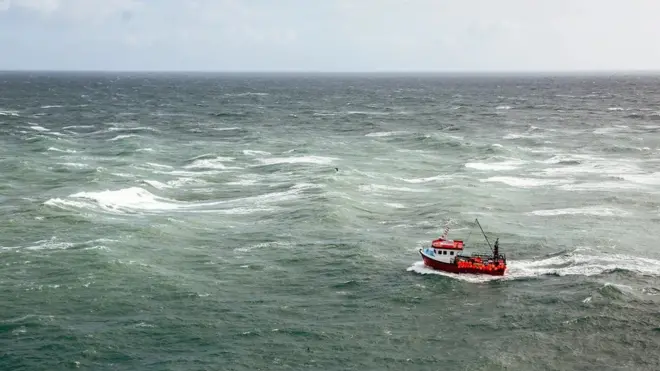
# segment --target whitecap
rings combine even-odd
[[[36,124],[32,124],[30,127],[30,129],[37,131],[44,132],[48,132],[51,130]]]
[[[519,160],[512,160],[510,161],[506,161],[494,163],[471,162],[465,164],[465,167],[477,170],[488,171],[500,171],[513,170],[517,169],[526,162]]]
[[[123,135],[118,135],[113,138],[109,139],[109,141],[114,141],[131,138],[135,137],[139,137],[138,135],[132,134],[121,134]]]
[[[541,210],[537,210],[527,213],[528,215],[545,216],[577,215],[602,216],[628,216],[630,213],[624,210],[603,206],[587,206],[589,207],[573,208],[549,209]]]
[[[211,159],[203,158],[195,160],[190,164],[187,165],[183,168],[190,169],[214,169],[223,170],[238,169],[242,169],[242,167],[236,167],[228,166],[224,165],[224,162],[231,162],[235,159],[231,157],[223,157],[219,156]],[[203,157],[202,155],[197,157]]]
[[[75,153],[78,151],[71,149],[61,149],[54,147],[50,147],[46,150],[50,151],[66,153]]]
[[[272,158],[263,158],[258,160],[267,165],[282,164],[286,163],[290,164],[303,163],[309,163],[327,165],[338,159],[332,157],[314,156],[301,156],[299,157],[294,157]]]
[[[544,186],[553,185],[569,184],[573,182],[573,180],[565,179],[545,179],[535,178],[513,177],[502,177],[498,176],[496,177],[492,177],[485,179],[479,180],[482,182],[498,182],[506,184],[510,186],[522,188],[528,188]]]
[[[16,117],[20,116],[18,111],[12,110],[0,110],[0,116],[12,116]]]
[[[247,156],[256,156],[261,155],[265,156],[267,155],[271,155],[271,153],[269,152],[257,150],[243,150],[243,154]]]
[[[396,178],[396,179],[409,183],[417,184],[420,183],[425,183],[437,181],[441,181],[455,179],[455,176],[451,175],[436,175],[436,176],[421,178],[413,178],[409,179],[401,178]]]
[[[361,185],[358,187],[360,191],[370,193],[378,191],[401,192],[428,192],[428,190],[422,189],[416,189],[405,187],[397,187],[385,185],[375,184],[370,184],[368,185]]]
[[[402,135],[408,133],[404,131],[389,131],[387,132],[377,132],[369,133],[364,136],[369,137],[386,137],[398,135]]]

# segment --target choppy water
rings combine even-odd
[[[138,370],[384,370],[660,370],[660,251],[657,244],[660,215],[660,79],[656,77],[427,77],[20,74],[0,74],[0,211],[3,221],[0,236],[0,370],[109,369]],[[450,237],[468,239],[475,252],[488,249],[473,221],[477,217],[491,239],[498,236],[510,266],[507,277],[496,279],[438,274],[423,268],[417,250],[439,235],[446,221],[451,219]]]

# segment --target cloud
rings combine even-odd
[[[15,9],[31,12],[38,14],[46,18],[41,18],[42,21],[46,19],[85,22],[102,20],[112,16],[125,14],[142,8],[143,4],[137,0],[5,0],[6,4],[6,10]]]
[[[89,66],[97,68],[154,68],[167,65],[189,69],[407,70],[502,70],[652,68],[660,65],[660,49],[652,47],[660,32],[653,17],[660,12],[660,2],[649,0],[628,0],[623,7],[615,0],[561,0],[533,2],[528,0],[333,0],[313,2],[306,0],[156,0],[11,0],[0,0],[0,46],[4,53],[0,68],[25,65],[24,61],[35,57],[47,64]],[[65,50],[68,55],[55,58],[45,53],[46,49]]]

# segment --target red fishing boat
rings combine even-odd
[[[484,274],[498,276],[503,276],[506,270],[506,259],[505,255],[499,253],[499,237],[492,248],[478,220],[474,219],[481,230],[491,250],[492,254],[473,254],[468,256],[462,254],[465,243],[461,240],[451,240],[446,238],[449,231],[449,227],[446,227],[442,236],[431,243],[431,247],[424,248],[419,250],[425,265],[434,269],[451,273]]]

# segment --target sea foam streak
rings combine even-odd
[[[542,187],[540,186],[556,185],[569,184],[574,181],[567,179],[548,179],[530,178],[508,177],[504,177],[498,176],[496,177],[492,177],[485,179],[479,181],[482,182],[498,182],[506,184],[513,187],[525,188]]]
[[[625,216],[629,215],[629,212],[620,209],[601,206],[591,206],[593,207],[571,208],[555,209],[537,210],[527,213],[531,215],[544,216],[576,215],[605,216]]]
[[[321,164],[330,164],[337,159],[332,157],[314,156],[302,156],[298,157],[271,158],[260,158],[259,161],[266,165],[281,164],[287,163],[288,164],[304,163]]]
[[[207,158],[202,158],[194,160],[191,164],[185,166],[186,169],[206,169],[229,170],[235,170],[242,169],[242,167],[230,166],[224,165],[224,162],[230,162],[234,161],[234,158],[228,157],[216,157],[211,159]]]
[[[492,163],[470,162],[465,164],[465,167],[477,170],[486,171],[499,171],[514,170],[526,163],[521,160],[511,160],[509,161],[498,162]]]
[[[300,198],[301,191],[316,186],[312,184],[297,184],[286,191],[269,193],[241,198],[226,200],[203,202],[184,202],[155,195],[140,187],[133,187],[116,190],[109,190],[94,192],[81,192],[73,194],[64,199],[58,198],[49,199],[45,205],[67,209],[68,208],[100,210],[112,213],[124,214],[129,213],[158,212],[169,211],[169,212],[180,211],[230,213],[239,213],[238,210],[230,211],[234,209],[240,209],[242,213],[263,210],[262,205]],[[162,188],[166,184],[151,181],[148,184],[155,188]]]

